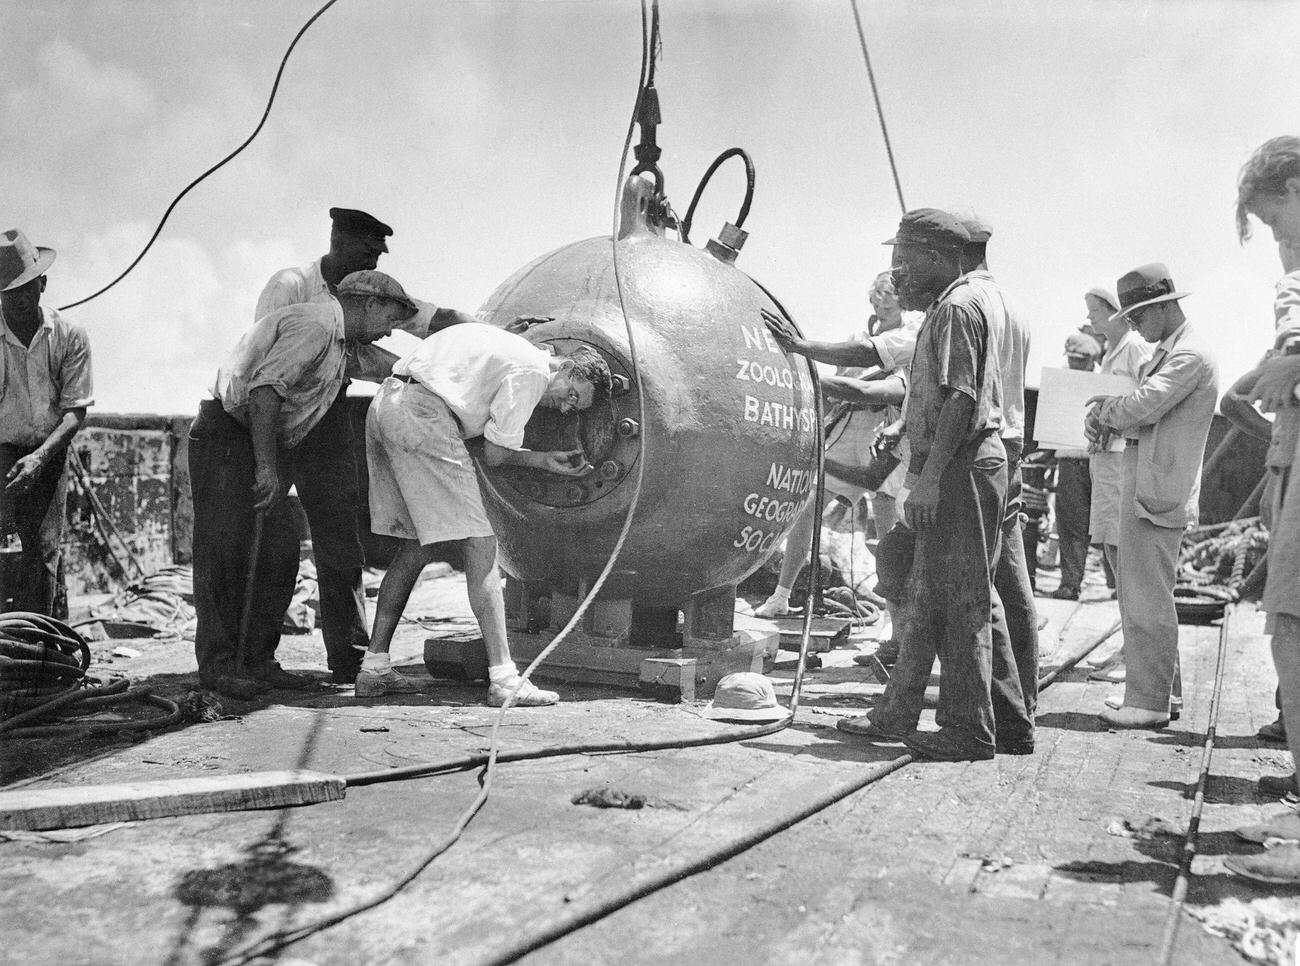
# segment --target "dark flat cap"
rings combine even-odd
[[[910,211],[903,215],[895,236],[882,244],[889,245],[913,244],[948,249],[960,249],[970,242],[971,236],[958,220],[948,213],[937,209],[923,208]]]
[[[382,239],[393,234],[393,229],[366,212],[354,209],[334,207],[329,209],[329,215],[335,228],[350,233],[365,236],[373,236]]]
[[[979,214],[973,211],[965,211],[958,214],[958,219],[968,233],[972,243],[986,243],[991,239],[992,229],[988,222]]]

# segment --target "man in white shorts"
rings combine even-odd
[[[404,540],[381,584],[369,648],[356,682],[357,698],[418,691],[415,685],[391,668],[388,654],[391,638],[419,574],[434,558],[437,543],[456,540],[463,548],[469,601],[484,638],[489,666],[489,704],[500,707],[517,687],[516,705],[535,706],[557,704],[558,695],[522,681],[509,654],[501,579],[496,563],[497,542],[483,507],[475,469],[464,441],[482,435],[487,465],[518,465],[576,478],[592,470],[581,450],[544,452],[522,449],[526,424],[537,405],[567,412],[586,409],[611,391],[609,366],[593,349],[582,347],[560,355],[507,331],[481,323],[463,323],[432,334],[397,364],[370,406],[366,430],[372,531]]]

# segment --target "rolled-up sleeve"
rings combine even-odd
[[[258,365],[248,374],[247,383],[248,392],[261,387],[271,387],[283,399],[289,395],[289,389],[301,381],[309,373],[318,368],[320,360],[326,355],[333,337],[316,323],[308,319],[286,318],[280,322],[274,341]]]
[[[93,405],[92,367],[89,340],[83,327],[74,325],[69,327],[67,347],[60,365],[60,390],[58,403],[60,410],[64,412]]]
[[[973,313],[958,305],[942,305],[934,315],[936,356],[935,381],[939,385],[952,391],[962,393],[978,403],[981,394],[980,375],[984,355],[983,338],[984,328]]]
[[[502,381],[491,402],[489,418],[483,434],[488,441],[507,449],[518,450],[522,448],[526,425],[532,413],[547,387],[549,380],[543,375],[530,372],[510,375]]]

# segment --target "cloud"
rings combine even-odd
[[[132,273],[103,295],[65,314],[86,327],[91,343],[98,411],[195,412],[221,361],[243,331],[251,324],[257,295],[274,270],[301,262],[288,239],[240,240],[210,254],[193,237],[164,234]],[[47,302],[54,305],[87,295],[121,272],[143,245],[153,227],[143,222],[116,223],[101,231],[70,239],[52,277]]]
[[[42,134],[70,139],[87,137],[110,129],[131,129],[155,113],[157,98],[152,88],[137,74],[116,64],[94,61],[79,47],[64,40],[55,39],[40,47],[36,60],[36,74],[27,85],[15,88],[5,100],[13,117],[40,118]]]

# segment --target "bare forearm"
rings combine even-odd
[[[249,399],[250,436],[256,464],[262,467],[273,467],[276,463],[277,444],[276,440],[282,401],[278,394],[270,387],[262,386],[252,390]]]
[[[881,361],[878,353],[869,343],[852,341],[831,343],[799,339],[791,344],[792,351],[818,362],[840,366],[868,367],[881,365]]]
[[[881,379],[859,378],[838,376],[825,376],[821,382],[824,394],[829,399],[846,401],[858,406],[882,408],[891,405],[900,405],[906,392],[901,379],[888,377]]]
[[[86,415],[86,410],[83,406],[75,409],[64,411],[59,422],[38,449],[42,456],[53,456],[66,450],[74,437],[84,423]]]

